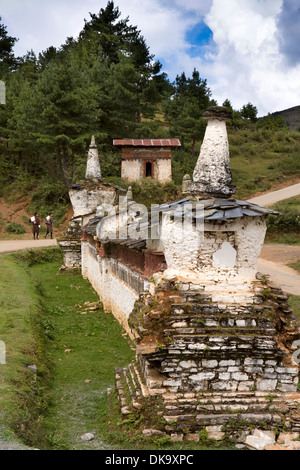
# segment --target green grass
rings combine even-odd
[[[133,360],[134,354],[127,339],[122,336],[123,330],[111,314],[104,313],[101,307],[94,312],[80,308],[84,303],[97,301],[98,297],[88,282],[79,274],[57,274],[62,261],[57,249],[46,249],[19,253],[1,257],[0,287],[1,291],[0,308],[0,339],[5,342],[7,351],[7,365],[1,365],[0,388],[0,440],[6,438],[13,439],[16,434],[29,445],[43,449],[78,449],[105,448],[104,437],[99,435],[100,423],[105,417],[107,411],[106,388],[114,386],[114,368],[126,365]],[[84,442],[79,437],[87,432],[94,432],[96,437],[94,441]],[[37,365],[38,372],[35,380],[27,365]]]
[[[105,313],[101,307],[95,310],[89,308],[89,304],[98,305],[98,297],[88,282],[79,274],[59,274],[59,268],[62,264],[61,255],[57,248],[48,248],[43,250],[31,250],[1,257],[0,337],[7,345],[7,365],[1,365],[0,396],[0,444],[4,439],[21,447],[16,435],[29,445],[40,449],[51,450],[132,449],[200,449],[209,447],[209,442],[195,443],[170,443],[169,439],[151,439],[141,438],[140,432],[135,432],[129,427],[126,431],[121,424],[118,405],[112,394],[108,401],[107,388],[114,388],[115,368],[127,366],[135,358],[135,352],[127,335],[111,314]],[[81,440],[81,436],[88,432],[94,433],[95,439],[89,442]],[[37,365],[37,375],[28,369],[27,365]]]
[[[59,268],[62,264],[61,253],[56,247],[42,250],[34,250],[1,257],[0,292],[0,339],[5,341],[7,349],[7,365],[0,365],[0,443],[3,439],[19,443],[14,436],[20,436],[28,445],[48,450],[137,449],[170,449],[174,450],[231,449],[230,443],[211,443],[204,439],[197,443],[188,442],[172,443],[166,438],[147,439],[140,436],[139,423],[132,422],[122,427],[117,402],[114,392],[107,398],[107,389],[114,386],[115,367],[125,367],[136,357],[128,338],[113,316],[104,312],[101,307],[95,310],[89,308],[89,304],[98,302],[98,297],[88,282],[79,274],[59,274]],[[290,303],[296,316],[300,320],[300,296],[290,296]],[[92,432],[96,438],[91,442],[81,441],[81,435]],[[37,366],[37,376],[26,367],[33,364]]]
[[[56,275],[61,263],[51,263],[46,268],[42,265],[36,265],[31,268],[31,272],[39,281],[39,285],[44,298],[44,303],[50,327],[49,335],[48,354],[54,366],[54,374],[55,378],[51,392],[52,402],[49,415],[45,422],[51,447],[55,449],[79,449],[104,448],[103,437],[99,435],[99,423],[105,418],[106,406],[106,388],[114,386],[114,367],[123,367],[133,360],[134,354],[127,341],[123,337],[121,327],[111,314],[104,313],[102,308],[94,312],[87,311],[84,315],[81,307],[86,302],[96,302],[98,297],[89,284],[80,274],[70,274]],[[96,439],[87,443],[81,440],[80,436],[88,432],[95,433]]]
[[[233,177],[233,182],[237,187],[237,197],[242,198],[246,198],[255,193],[269,190],[274,184],[283,182],[292,178],[300,177],[300,162],[299,158],[300,148],[300,132],[296,131],[281,130],[277,131],[264,129],[258,129],[254,126],[248,129],[234,129],[228,126],[229,148],[231,159],[231,165]]]
[[[288,264],[288,266],[300,272],[300,261],[299,261],[292,263]]]
[[[289,303],[292,309],[293,309],[293,313],[296,317],[299,323],[300,321],[300,296],[291,295],[290,297],[289,295]]]
[[[298,196],[278,202],[270,208],[281,213],[281,215],[277,216],[269,216],[267,220],[267,227],[266,242],[269,243],[279,244],[298,245],[300,244],[300,196]]]
[[[30,277],[26,275],[23,268],[12,261],[11,256],[1,256],[0,285],[0,339],[5,342],[6,348],[6,365],[0,365],[0,439],[12,438],[12,430],[16,425],[16,417],[15,413],[16,409],[17,383],[26,377],[28,370],[25,366],[37,361],[34,353],[36,340],[34,332],[31,327],[30,320],[32,313],[39,308],[39,301],[34,283]]]

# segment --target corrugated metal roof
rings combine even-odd
[[[179,139],[116,139],[114,140],[113,141],[113,145],[116,146],[123,146],[144,147],[180,147],[181,145]]]

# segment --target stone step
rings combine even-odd
[[[121,411],[121,415],[125,417],[141,406],[139,400],[141,397],[148,396],[149,394],[147,387],[142,383],[138,369],[136,364],[132,363],[126,368],[116,369],[115,380],[116,378],[116,388],[120,405]]]
[[[164,418],[167,423],[165,427],[166,431],[177,432],[196,432],[201,430],[205,426],[225,426],[234,427],[235,429],[242,428],[246,422],[251,425],[260,425],[263,423],[268,426],[271,425],[275,426],[281,423],[281,417],[279,414],[275,414],[262,412],[239,412],[235,413],[226,413],[188,414],[190,413],[169,416],[164,414]]]
[[[127,368],[127,376],[129,376],[134,389],[134,396],[137,397],[141,396],[142,392],[141,391],[141,387],[133,364],[129,364],[129,365]]]
[[[221,333],[218,327],[213,326],[211,327],[200,327],[196,328],[188,327],[182,327],[168,328],[164,330],[164,337],[174,336],[178,336],[191,335],[195,336],[218,335],[228,337],[245,335],[245,330],[247,330],[247,335],[251,334],[259,336],[269,337],[273,337],[275,334],[275,330],[271,328],[269,329],[254,327],[246,327],[242,328],[234,327],[233,328],[229,327],[228,328],[222,327]]]
[[[203,302],[202,303],[194,302],[183,301],[181,302],[171,302],[170,310],[173,315],[185,315],[189,316],[194,314],[205,315],[216,315],[218,316],[227,315],[235,317],[245,315],[254,318],[261,316],[262,312],[265,312],[264,316],[268,315],[268,312],[272,310],[267,304],[262,310],[261,306],[260,308],[253,304],[246,306],[234,304],[226,304],[222,305],[221,303]]]
[[[219,332],[215,334],[180,334],[176,335],[172,334],[172,339],[171,344],[168,345],[168,354],[179,354],[184,352],[185,355],[196,353],[200,351],[212,353],[218,351],[224,356],[232,354],[234,352],[241,354],[246,354],[250,351],[254,353],[255,357],[274,355],[274,350],[276,350],[276,340],[270,336],[263,335],[257,336],[255,332],[253,335],[240,334],[236,335],[230,334],[226,336]]]
[[[253,309],[253,295],[249,293],[249,298],[247,301],[245,298],[245,293],[228,293],[228,291],[219,291],[219,290],[214,293],[208,293],[204,294],[200,292],[188,292],[180,295],[179,299],[174,298],[172,302],[174,304],[175,302],[183,307],[186,306],[187,309],[189,304],[192,308],[196,306],[201,307],[210,307],[212,308],[216,306],[216,303],[212,301],[213,294],[218,293],[218,298],[217,307],[221,310],[240,310]]]
[[[187,327],[200,325],[220,327],[238,327],[242,328],[245,327],[250,328],[256,327],[273,329],[273,324],[268,317],[260,315],[259,317],[248,313],[230,314],[231,313],[213,314],[202,313],[200,314],[194,312],[186,313],[179,313],[172,313],[166,322],[166,327],[175,327],[179,322],[179,324]]]
[[[133,363],[129,365],[131,372],[134,376],[135,377],[135,381],[139,390],[139,392],[138,396],[141,396],[145,397],[149,395],[149,392],[147,386],[143,383],[140,372],[136,363]]]
[[[128,400],[128,399],[130,392],[127,381],[126,380],[123,369],[116,369],[115,376],[116,389],[118,397],[119,403],[120,403],[121,415],[124,416],[130,414],[132,411],[132,400]]]
[[[247,398],[241,399],[235,398],[229,399],[215,398],[208,400],[199,400],[195,399],[191,400],[181,400],[165,401],[166,410],[165,414],[168,416],[179,415],[190,413],[196,413],[196,412],[205,414],[218,413],[243,413],[247,412],[256,413],[266,412],[279,413],[286,411],[287,408],[280,399],[276,399],[271,397],[260,398],[262,399],[254,398],[251,399]]]

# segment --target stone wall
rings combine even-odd
[[[82,241],[82,275],[89,280],[103,304],[105,310],[113,313],[120,323],[131,336],[132,334],[128,326],[128,318],[133,308],[136,301],[140,295],[147,287],[148,281],[142,278],[139,272],[134,271],[124,264],[117,260],[107,256],[102,251],[102,256],[99,255],[99,249],[96,242],[88,241]]]
[[[280,289],[264,287],[258,280],[253,287],[253,299],[248,305],[215,303],[206,291],[204,286],[199,285],[196,291],[194,283],[181,282],[178,284],[179,294],[175,299],[174,292],[168,297],[172,304],[165,309],[163,301],[161,306],[151,307],[154,300],[150,296],[150,310],[145,317],[139,316],[143,329],[143,339],[138,338],[137,352],[145,362],[144,367],[151,369],[154,363],[157,372],[162,373],[161,388],[170,388],[173,392],[211,390],[242,391],[256,390],[269,392],[277,390],[284,392],[297,391],[299,367],[291,360],[291,342],[300,336],[297,324],[287,303],[287,298]],[[163,344],[163,350],[156,350],[158,344]],[[147,371],[144,375],[151,377],[151,372]],[[149,350],[151,339],[153,344]],[[282,332],[285,327],[286,333]],[[159,319],[159,329],[157,324]]]
[[[212,436],[240,438],[241,434],[250,433],[253,425],[263,429],[300,432],[300,417],[299,413],[300,397],[297,388],[299,380],[299,366],[292,360],[293,342],[300,337],[299,327],[287,302],[288,298],[281,290],[258,278],[253,284],[253,297],[246,304],[214,302],[203,284],[175,279],[171,281],[161,278],[153,289],[139,298],[129,319],[137,344],[137,362],[117,373],[117,387],[122,405],[121,413],[125,418],[128,413],[143,413],[143,401],[139,402],[139,397],[161,397],[161,410],[166,424],[158,429],[163,433],[175,438],[199,439],[199,432],[204,429]],[[131,388],[132,402],[124,400],[124,387],[129,382],[137,384],[135,392]]]
[[[251,217],[235,219],[222,223],[213,222],[207,223],[202,227],[194,224],[183,226],[180,220],[176,221],[167,214],[163,216],[161,235],[163,247],[168,269],[166,273],[172,275],[180,273],[182,277],[193,278],[218,281],[218,280],[234,278],[253,280],[255,278],[257,261],[261,250],[266,230],[265,217]],[[221,252],[225,251],[223,257]]]
[[[116,197],[116,192],[113,187],[105,186],[100,182],[95,183],[86,181],[82,184],[74,185],[70,188],[69,192],[69,196],[71,201],[74,213],[74,217],[85,216],[91,214],[96,213],[97,207],[104,203],[113,205]]]
[[[63,238],[58,241],[63,253],[64,264],[61,269],[67,269],[72,270],[81,268],[81,218],[72,218],[69,224]]]

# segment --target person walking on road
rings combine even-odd
[[[33,227],[33,237],[34,239],[38,239],[40,228],[40,220],[38,212],[37,214],[36,212],[32,218],[31,216],[30,222],[32,223]]]
[[[46,239],[48,234],[50,234],[52,240],[53,236],[53,215],[51,212],[50,215],[46,217],[45,224],[46,222],[47,232],[45,236],[45,240]]]

